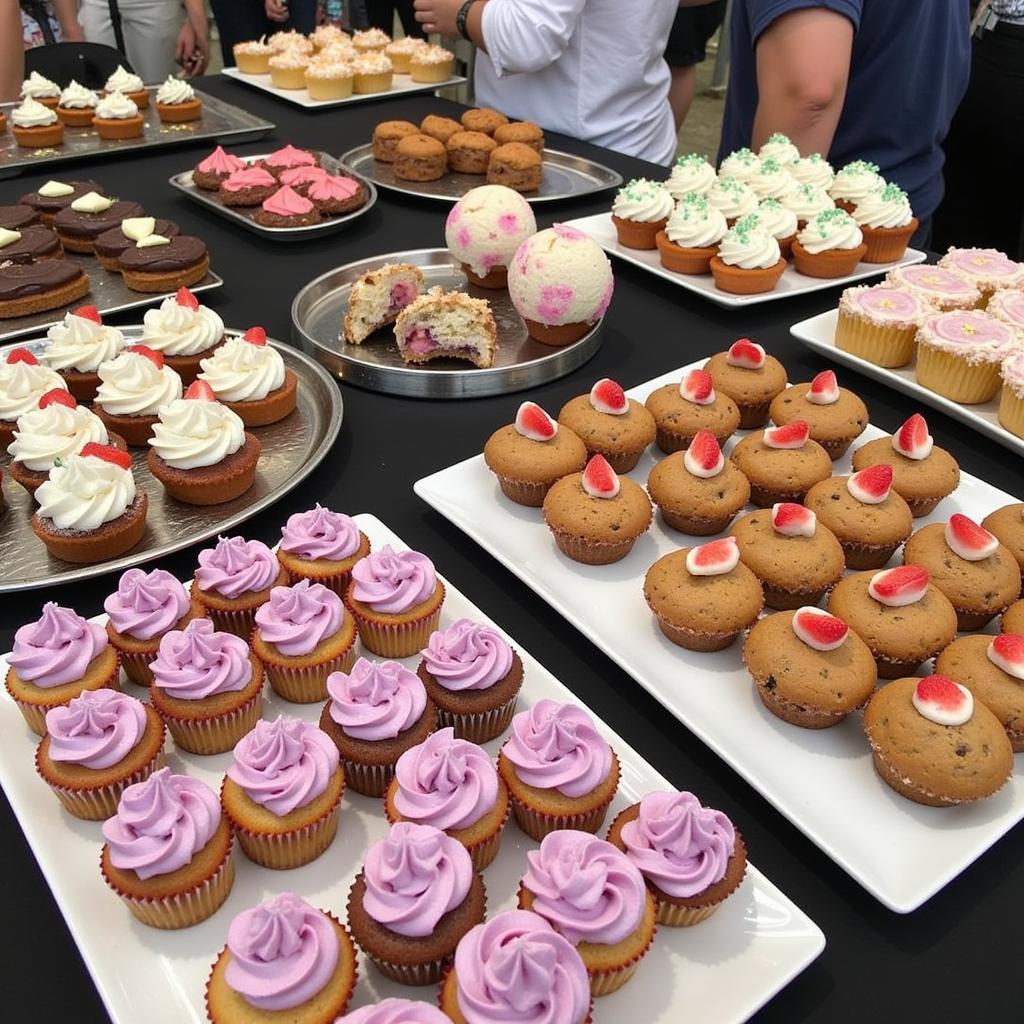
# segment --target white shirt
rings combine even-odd
[[[670,72],[663,55],[679,0],[509,0],[490,0],[482,6],[482,31],[488,53],[478,52],[475,75],[476,101],[520,119],[531,120],[548,129],[665,165],[670,163],[676,148],[676,134],[668,98]]]

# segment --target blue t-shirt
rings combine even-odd
[[[882,175],[908,191],[915,214],[923,221],[937,209],[943,194],[941,144],[967,85],[970,62],[969,0],[734,0],[731,31],[732,63],[719,158],[750,143],[758,97],[754,51],[758,38],[778,18],[793,11],[822,6],[850,19],[855,29],[848,85],[844,105],[828,158],[837,169],[851,160],[864,159],[878,164]]]

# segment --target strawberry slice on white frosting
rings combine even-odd
[[[924,460],[931,454],[934,444],[933,439],[929,432],[925,418],[919,413],[915,413],[905,421],[892,436],[891,443],[894,450],[908,458],[918,461]]]
[[[796,420],[784,425],[767,427],[763,432],[763,440],[766,447],[774,449],[789,449],[794,450],[803,448],[809,437],[809,425],[804,420]]]
[[[720,446],[714,434],[709,431],[702,430],[697,433],[684,453],[683,460],[686,470],[693,476],[705,479],[713,478],[723,471],[725,461]]]
[[[947,544],[954,553],[968,561],[980,561],[993,555],[999,546],[998,539],[986,529],[961,513],[954,513],[945,526],[945,539]]]
[[[849,492],[855,499],[863,504],[881,504],[888,498],[891,491],[893,476],[893,468],[887,464],[876,464],[853,474],[847,478],[847,488]]]
[[[727,354],[727,361],[728,365],[746,369],[759,369],[764,366],[766,359],[765,348],[747,338],[741,338],[734,342],[730,347]]]
[[[558,425],[537,403],[527,401],[522,403],[517,411],[514,424],[516,431],[525,438],[536,441],[547,441],[553,439],[557,433]]]
[[[711,375],[708,371],[701,369],[693,369],[684,376],[679,387],[681,397],[694,404],[701,405],[709,405],[715,403],[716,395]]]
[[[836,649],[844,643],[849,632],[849,627],[842,619],[816,607],[804,605],[794,613],[792,621],[793,633],[807,646],[819,652],[828,652]]]
[[[589,396],[590,404],[596,411],[613,415],[624,415],[630,410],[629,402],[621,386],[611,378],[604,378],[594,383]]]
[[[970,690],[945,676],[932,675],[923,678],[918,682],[912,695],[912,703],[920,715],[936,724],[947,726],[957,726],[965,723],[972,717],[974,701]]]
[[[596,454],[591,457],[583,471],[581,483],[583,490],[590,496],[603,499],[612,499],[619,494],[621,486],[618,476],[602,454]]]
[[[1016,679],[1024,680],[1024,635],[1005,633],[993,638],[987,649],[987,655],[990,661],[1004,672]]]
[[[835,372],[831,370],[825,370],[814,377],[805,395],[807,401],[816,405],[828,405],[837,403],[841,394]]]
[[[868,593],[875,600],[888,607],[905,607],[922,599],[928,588],[930,577],[927,568],[915,565],[904,565],[875,573],[869,582]]]
[[[691,548],[686,557],[686,570],[693,576],[710,576],[727,574],[735,568],[739,561],[739,550],[737,540],[730,536]]]
[[[780,535],[788,537],[813,537],[816,531],[816,514],[810,509],[805,506],[790,502],[781,502],[773,505],[771,513],[771,521],[773,529]]]

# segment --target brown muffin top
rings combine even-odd
[[[750,487],[746,477],[726,459],[721,473],[711,478],[698,477],[687,471],[684,464],[686,452],[678,451],[664,458],[653,467],[648,478],[648,489],[654,502],[660,507],[672,513],[710,519],[733,514],[746,504],[750,495]]]
[[[813,536],[786,536],[777,532],[772,525],[772,509],[760,509],[738,519],[729,532],[737,539],[741,560],[762,580],[775,588],[797,591],[817,589],[828,586],[841,578],[845,565],[843,551],[834,534],[826,527],[817,522]]]
[[[729,396],[740,405],[749,405],[769,402],[787,386],[787,374],[781,362],[771,355],[766,355],[764,365],[756,369],[731,365],[728,361],[728,351],[714,354],[703,366],[711,374],[715,389]]]
[[[481,132],[465,130],[460,130],[449,137],[446,144],[448,150],[463,149],[477,150],[485,152],[492,152],[498,144],[488,135]]]
[[[454,134],[463,130],[460,123],[450,118],[432,114],[424,117],[419,129],[422,133],[438,139],[445,143]]]
[[[404,136],[397,145],[397,154],[404,157],[416,159],[446,159],[446,151],[444,146],[439,140],[417,132],[417,133]]]
[[[1003,615],[1001,621],[1000,626],[1002,632],[1024,634],[1024,600],[1019,600],[1010,606]]]
[[[645,404],[654,417],[658,428],[673,434],[691,437],[701,430],[709,430],[719,439],[727,438],[739,428],[740,414],[735,402],[723,393],[716,393],[714,402],[704,405],[688,401],[681,396],[678,384],[666,384],[652,392],[648,397]]]
[[[520,142],[509,142],[499,146],[491,152],[490,160],[492,164],[500,162],[515,170],[531,170],[542,165],[542,157],[532,147]]]
[[[859,471],[875,464],[889,464],[893,470],[893,489],[906,500],[920,500],[944,496],[953,492],[959,484],[959,468],[955,459],[943,449],[935,445],[926,459],[917,460],[909,458],[892,448],[891,437],[887,436],[869,442],[857,448],[853,454],[853,470]]]
[[[804,504],[815,512],[820,522],[827,526],[841,542],[846,542],[884,545],[901,542],[909,537],[913,527],[912,515],[905,501],[893,489],[881,503],[869,504],[861,502],[851,494],[847,486],[848,477],[830,477],[814,485],[807,493]]]
[[[513,142],[526,143],[532,143],[543,142],[544,136],[540,127],[534,123],[525,121],[501,125],[494,130],[494,139],[500,145]]]
[[[476,108],[464,112],[461,118],[461,123],[467,130],[481,132],[492,135],[499,126],[508,124],[509,120],[506,116],[491,108]]]
[[[490,436],[483,449],[486,465],[499,476],[523,482],[546,483],[582,470],[586,461],[586,448],[582,440],[569,428],[562,426],[551,440],[536,441],[519,434],[514,425],[510,423]]]
[[[636,451],[645,448],[654,441],[656,431],[653,417],[643,405],[630,398],[628,411],[620,415],[600,411],[594,408],[588,394],[575,397],[565,404],[559,412],[558,422],[572,429],[584,442],[590,451],[621,453]]]
[[[373,137],[377,139],[395,139],[417,134],[419,130],[416,125],[408,121],[400,120],[390,120],[379,123],[374,129]]]
[[[552,530],[599,543],[606,543],[638,537],[648,529],[652,519],[651,504],[645,491],[627,476],[619,476],[620,490],[614,498],[593,497],[582,488],[582,473],[574,473],[558,480],[546,495],[543,506],[544,519]]]
[[[819,405],[807,400],[806,396],[811,385],[807,383],[800,383],[787,388],[773,399],[770,409],[771,419],[780,426],[800,419],[809,424],[811,438],[820,442],[839,441],[857,437],[862,433],[869,421],[868,411],[862,400],[852,392],[840,387],[838,400],[831,404]]]
[[[809,438],[800,449],[778,449],[764,445],[764,430],[758,430],[749,434],[736,444],[730,455],[731,459],[753,484],[768,488],[779,493],[804,493],[814,484],[829,477],[832,467],[832,461],[821,445]]]
[[[991,513],[983,520],[981,525],[994,535],[1006,548],[1010,550],[1024,571],[1024,503],[1014,503],[1005,506]]]

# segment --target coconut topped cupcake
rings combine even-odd
[[[669,177],[663,186],[676,201],[687,193],[695,192],[702,195],[711,187],[716,177],[714,168],[701,154],[692,153],[679,157],[674,163]]]
[[[1014,351],[1017,346],[1017,335],[1011,326],[982,311],[969,311],[955,310],[927,316],[918,328],[918,341],[940,351],[953,354],[971,364],[999,362]]]
[[[839,306],[840,311],[865,319],[872,323],[887,326],[916,327],[930,311],[930,307],[911,290],[884,284],[869,286],[856,286],[845,289],[841,296]]]
[[[980,290],[965,277],[958,273],[935,265],[920,265],[896,267],[888,272],[885,283],[910,290],[940,310],[947,310],[956,308],[971,309],[977,306],[981,298]]]
[[[986,307],[986,313],[1012,326],[1024,337],[1024,293],[1011,289],[1001,289],[992,296]]]
[[[1024,265],[1011,259],[1007,255],[996,249],[974,248],[959,249],[952,246],[939,262],[939,266],[949,269],[965,277],[980,288],[984,293],[1003,288],[1020,288],[1024,281]]]

